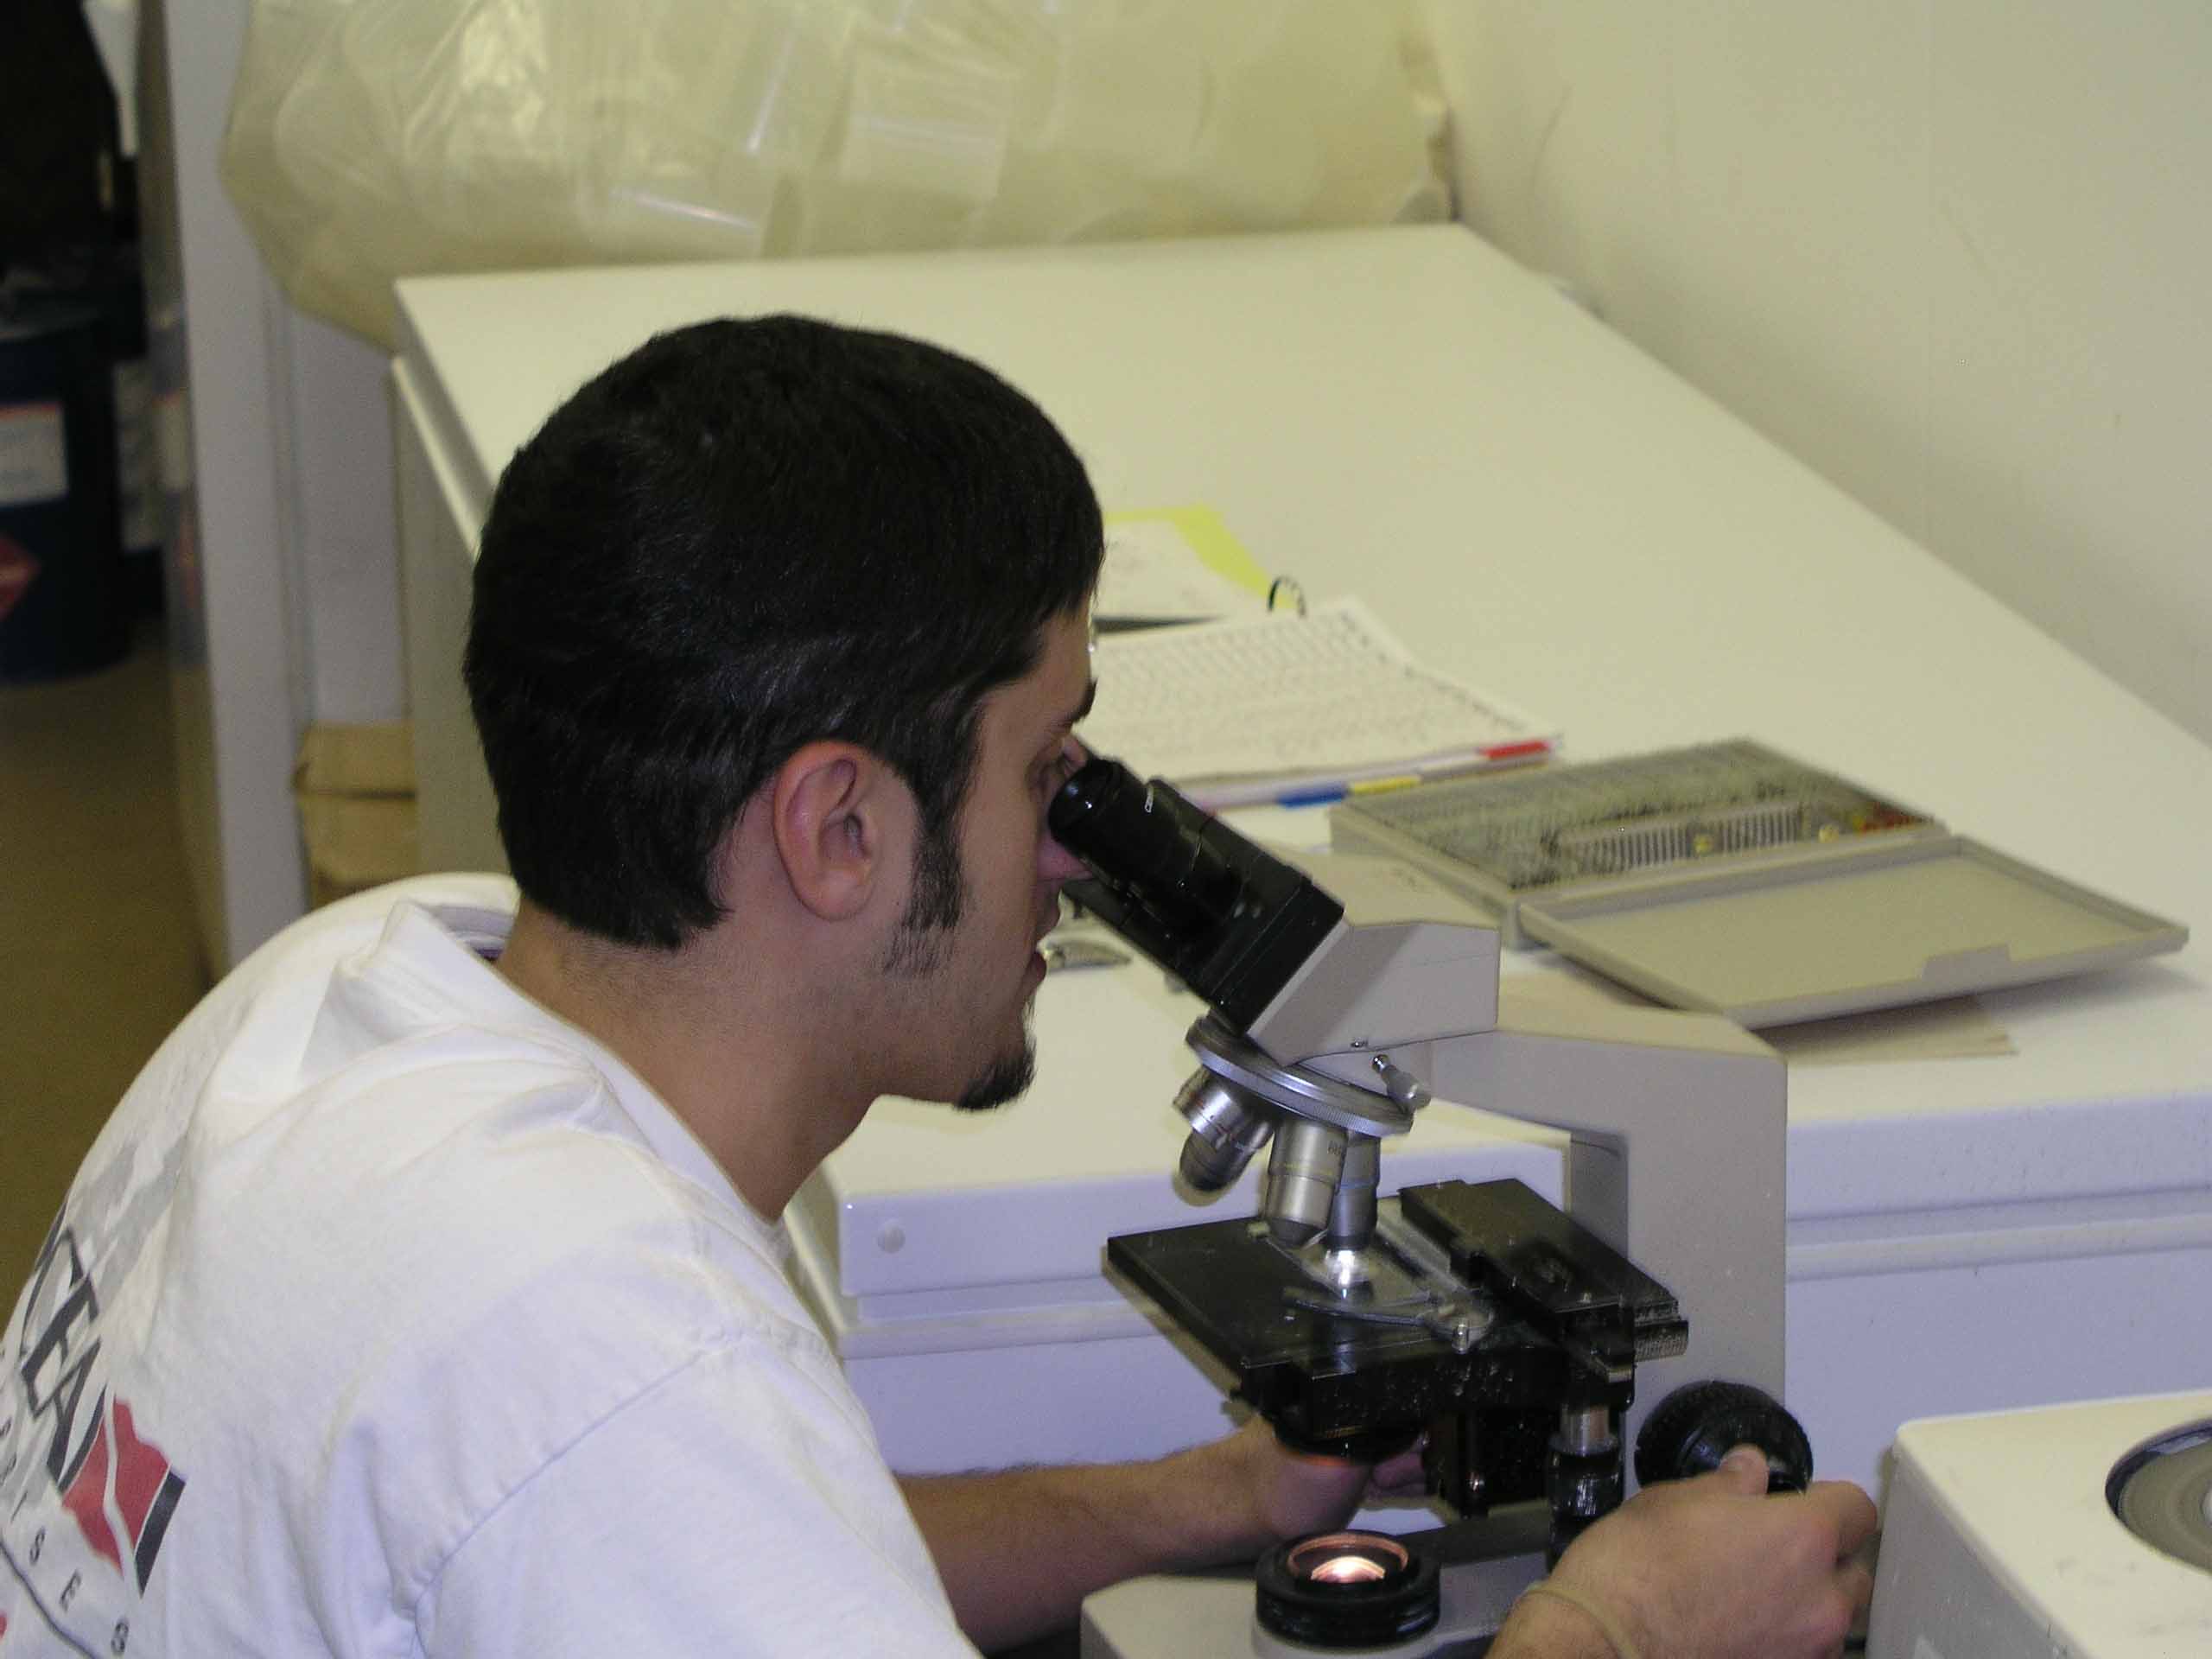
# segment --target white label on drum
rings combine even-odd
[[[0,509],[65,499],[68,489],[63,410],[58,401],[0,405]]]

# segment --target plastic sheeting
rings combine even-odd
[[[1442,176],[1441,111],[1418,29],[1395,0],[256,0],[221,162],[225,183],[295,303],[387,347],[395,344],[392,280],[429,272],[1138,238],[1442,218],[1451,205]]]

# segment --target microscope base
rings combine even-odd
[[[1249,1570],[1208,1574],[1160,1575],[1131,1580],[1090,1596],[1084,1604],[1079,1650],[1083,1659],[1214,1659],[1250,1654],[1256,1659],[1317,1659],[1327,1651],[1292,1643],[1261,1629],[1255,1620],[1255,1581]],[[1547,1522],[1542,1505],[1519,1505],[1434,1531],[1409,1535],[1440,1561],[1440,1618],[1433,1630],[1397,1645],[1357,1649],[1358,1659],[1478,1659],[1521,1593],[1548,1571],[1542,1545]]]
[[[1255,1620],[1253,1580],[1246,1574],[1236,1577],[1163,1576],[1131,1580],[1087,1599],[1082,1613],[1081,1659],[1216,1659],[1249,1652],[1256,1659],[1314,1659],[1325,1650],[1290,1643],[1260,1629]],[[1436,1627],[1423,1636],[1389,1648],[1358,1649],[1359,1659],[1475,1659],[1485,1652],[1516,1597],[1545,1573],[1543,1554],[1540,1553],[1445,1568],[1441,1580],[1442,1614]]]

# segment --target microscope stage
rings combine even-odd
[[[1507,1180],[1414,1186],[1379,1205],[1375,1239],[1360,1261],[1368,1282],[1340,1292],[1332,1277],[1342,1265],[1314,1247],[1295,1252],[1274,1242],[1259,1220],[1235,1220],[1109,1239],[1109,1262],[1238,1378],[1238,1390],[1294,1444],[1358,1456],[1389,1451],[1446,1413],[1524,1408],[1548,1414],[1571,1393],[1624,1409],[1631,1399],[1635,1363],[1683,1351],[1687,1331],[1673,1294],[1522,1183]]]

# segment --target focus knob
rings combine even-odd
[[[1686,1385],[1672,1393],[1648,1415],[1637,1436],[1634,1463],[1638,1483],[1643,1485],[1696,1476],[1716,1469],[1729,1450],[1740,1444],[1755,1445],[1765,1452],[1769,1463],[1769,1492],[1802,1491],[1812,1479],[1813,1453],[1804,1429],[1785,1408],[1765,1392],[1750,1384],[1711,1381]]]

